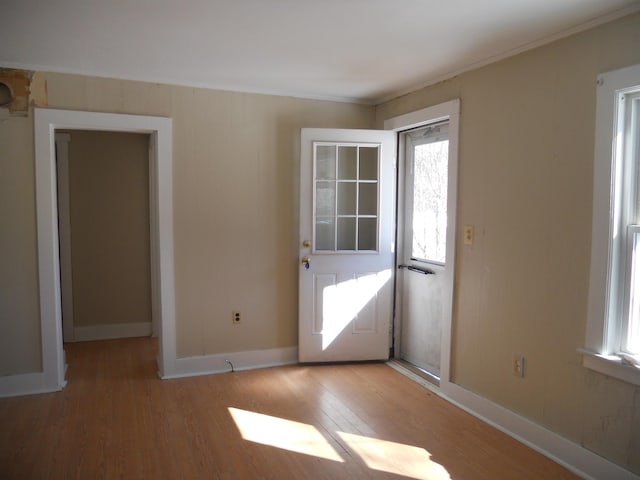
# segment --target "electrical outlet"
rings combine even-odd
[[[464,225],[464,242],[463,240],[464,245],[473,245],[474,239],[474,229],[473,225]]]
[[[519,355],[515,355],[513,359],[513,363],[512,367],[513,371],[513,374],[520,377],[524,377],[525,360],[524,356]]]
[[[235,324],[239,324],[241,320],[241,316],[240,311],[233,311],[232,314],[232,322]]]

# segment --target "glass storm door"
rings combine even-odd
[[[448,193],[449,126],[448,121],[422,127],[400,134],[400,140],[403,144],[404,183],[403,234],[399,241],[403,243],[401,260],[404,267],[398,281],[399,294],[400,340],[399,357],[417,367],[438,381],[440,375],[441,345],[442,331],[445,313],[443,299],[447,279],[444,274],[448,249],[454,245],[447,245]]]
[[[320,129],[302,129],[301,138],[299,308],[299,358],[301,362],[339,361],[385,359],[389,358],[393,291],[394,177],[395,133],[384,131]]]

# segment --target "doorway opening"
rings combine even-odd
[[[140,133],[75,130],[57,130],[55,135],[56,151],[63,338],[64,342],[85,341],[157,335],[157,318],[152,319],[151,298],[149,194],[149,135]]]
[[[458,136],[460,103],[458,99],[389,119],[385,123],[385,129],[397,132],[398,137],[396,263],[396,284],[393,329],[393,358],[408,363],[416,373],[442,388],[450,383],[451,340],[455,262]]]
[[[34,381],[40,391],[53,391],[62,389],[65,384],[65,363],[63,347],[58,229],[58,198],[56,178],[55,132],[61,130],[83,130],[140,133],[149,135],[149,184],[151,300],[153,313],[158,319],[159,354],[157,360],[159,377],[164,378],[175,373],[176,354],[174,272],[173,255],[172,123],[170,118],[47,109],[35,108],[36,203],[38,236],[38,255],[42,359],[43,372]]]
[[[441,274],[446,267],[447,240],[447,199],[449,135],[449,121],[445,120],[399,133],[399,145],[403,146],[400,161],[403,165],[403,174],[398,180],[402,194],[402,227],[397,230],[403,236],[398,238],[399,252],[398,291],[400,336],[398,358],[417,370],[434,383],[438,383],[440,376],[441,335],[443,322],[442,297],[445,279]]]

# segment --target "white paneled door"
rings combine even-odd
[[[321,362],[388,359],[391,343],[390,332],[392,317],[394,254],[395,152],[395,132],[364,130],[301,129],[301,146],[299,277],[299,361],[304,362]]]

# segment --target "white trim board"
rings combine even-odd
[[[43,393],[62,390],[66,384],[64,383],[56,388],[51,388],[45,381],[45,375],[41,372],[32,373],[12,375],[0,377],[0,398]]]
[[[104,340],[121,338],[140,337],[147,337],[152,335],[152,322],[139,322],[137,323],[127,323],[107,324],[84,326],[74,326],[73,333],[74,341],[85,341]]]
[[[164,379],[176,378],[232,372],[232,367],[227,361],[232,362],[234,371],[238,371],[294,364],[298,364],[298,347],[286,347],[282,348],[226,353],[176,359],[173,373],[169,375],[159,375]]]
[[[534,450],[551,459],[586,480],[640,480],[639,476],[561,436],[533,422],[454,383],[441,381],[441,388],[436,387],[396,362],[388,362],[387,365],[423,386],[449,402],[501,431]]]

